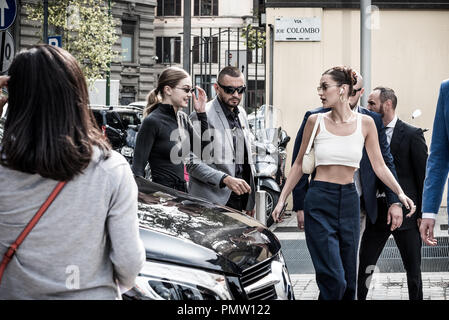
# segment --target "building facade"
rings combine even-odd
[[[156,0],[116,0],[112,2],[112,15],[117,24],[116,32],[119,37],[113,48],[116,51],[121,52],[121,57],[111,63],[111,80],[118,83],[118,103],[123,105],[140,100],[144,100],[149,91],[154,87],[156,81],[155,74],[155,50],[154,23],[156,7]],[[13,36],[15,44],[16,52],[38,43],[42,43],[41,32],[41,24],[36,21],[31,21],[27,19],[27,14],[24,6],[27,4],[41,2],[40,0],[17,0],[18,8],[18,12],[15,23],[9,30]],[[49,35],[52,35],[52,27],[49,25]]]
[[[212,98],[216,95],[212,87],[216,80],[219,70],[229,64],[238,67],[246,76],[248,89],[244,103],[249,112],[265,103],[265,48],[253,49],[248,49],[244,28],[249,25],[259,27],[259,22],[256,13],[259,1],[249,0],[191,0],[191,46],[190,51],[192,81],[206,90],[208,97]],[[155,24],[156,54],[157,58],[156,71],[158,75],[165,67],[174,65],[183,68],[183,32],[184,0],[158,0]]]
[[[347,65],[361,71],[361,20],[360,1],[345,1],[267,0],[265,4],[267,31],[267,47],[267,69],[272,70],[272,84],[267,83],[267,93],[274,93],[267,98],[282,109],[285,128],[290,136],[295,137],[306,111],[322,106],[316,88],[324,71],[336,65]],[[371,14],[371,24],[362,26],[371,30],[371,78],[364,81],[370,81],[370,87],[387,86],[395,90],[398,98],[397,113],[399,118],[415,126],[430,129],[424,134],[429,146],[431,142],[432,129],[440,83],[449,77],[449,5],[448,1],[372,1]],[[281,27],[278,22],[312,19],[320,20],[320,39],[312,41],[281,39],[275,35],[281,30],[292,31]],[[412,118],[412,112],[419,108],[423,114],[418,118]],[[292,151],[293,144],[288,144],[289,155]]]

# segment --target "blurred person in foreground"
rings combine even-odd
[[[437,241],[434,236],[434,232],[435,220],[440,208],[445,184],[446,184],[449,170],[449,78],[441,83],[434,121],[433,127],[432,138],[430,148],[430,153],[427,161],[422,200],[422,219],[420,227],[420,232],[422,240],[427,244],[433,246],[437,246]]]
[[[92,112],[88,108],[88,91],[86,81],[81,69],[74,57],[63,49],[48,45],[38,45],[20,53],[14,59],[9,69],[9,77],[0,77],[0,86],[8,86],[9,96],[4,135],[0,148],[0,256],[4,255],[6,250],[15,240],[60,180],[67,183],[12,257],[4,272],[0,288],[0,299],[120,299],[116,286],[131,288],[145,260],[144,248],[138,234],[137,201],[137,187],[127,161],[111,148],[96,125]]]

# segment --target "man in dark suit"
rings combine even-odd
[[[362,159],[360,163],[360,169],[356,171],[354,179],[360,198],[362,216],[366,212],[367,217],[373,224],[377,218],[377,202],[376,197],[377,183],[377,179],[365,149],[364,147]],[[361,75],[357,73],[357,82],[354,86],[352,95],[349,99],[349,103],[352,109],[372,117],[377,127],[381,151],[386,164],[396,178],[397,177],[389,147],[385,133],[385,129],[380,115],[367,109],[357,105],[360,97],[363,93],[363,79]],[[297,213],[298,226],[301,231],[304,227],[304,200],[309,184],[308,177],[305,173],[293,190],[293,210]],[[386,193],[389,206],[388,213],[392,222],[391,228],[395,229],[402,223],[402,205],[396,195],[391,190],[387,188]],[[329,109],[321,107],[305,113],[304,119],[298,132],[295,142],[292,159],[292,165],[295,160],[299,151],[302,140],[303,131],[308,118],[312,114],[329,111]],[[364,227],[364,222],[362,222],[360,232],[362,234]]]
[[[392,89],[384,87],[376,87],[370,95],[368,101],[369,108],[381,115],[386,131],[388,141],[400,184],[404,191],[414,202],[416,206],[416,213],[410,217],[404,208],[403,215],[403,222],[399,229],[392,231],[388,226],[388,219],[385,198],[383,194],[384,186],[380,184],[377,198],[378,204],[378,217],[375,223],[367,221],[365,231],[362,237],[360,248],[360,262],[359,266],[357,295],[359,300],[365,300],[368,292],[372,273],[379,257],[390,235],[392,234],[399,249],[407,275],[408,292],[410,300],[423,300],[421,273],[421,240],[419,230],[419,226],[421,219],[421,209],[423,186],[425,176],[427,156],[427,147],[422,130],[399,120],[395,112],[397,103],[397,97]]]

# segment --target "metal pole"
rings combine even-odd
[[[266,193],[267,192],[258,190],[255,194],[255,206],[256,204],[255,216],[256,220],[257,220],[264,225],[266,225]]]
[[[48,0],[43,0],[44,12],[44,18],[43,35],[43,40],[45,44],[48,44]]]
[[[270,79],[269,94],[270,98],[269,101],[269,105],[273,106],[273,74],[274,50],[274,30],[273,25],[270,24],[269,26],[270,30],[270,72],[269,70],[270,76],[269,74]]]
[[[255,77],[254,81],[255,85],[255,108],[258,108],[258,89],[257,85],[258,75],[258,69],[257,71],[258,65],[258,28],[256,28],[256,39],[255,44],[256,42],[255,49],[256,52],[255,57]]]
[[[201,26],[200,31],[200,40],[199,38],[200,44],[200,56],[199,60],[200,64],[200,85],[204,90],[203,77],[203,62],[204,58],[203,47],[203,29]]]
[[[109,106],[110,104],[110,69],[111,65],[110,60],[107,65],[106,82],[106,106]],[[110,21],[111,15],[111,0],[108,0],[108,15]]]
[[[367,92],[361,98],[361,106],[366,107],[367,103],[368,97],[371,91],[371,0],[361,0],[360,5],[361,17],[360,15],[361,39],[361,47],[360,51],[361,57],[360,56],[361,66],[361,75],[363,76],[365,92]]]
[[[218,32],[219,37],[218,42],[218,71],[217,76],[218,74],[221,70],[221,28],[219,28],[219,34]],[[218,82],[218,79],[217,80]]]
[[[241,69],[240,68],[239,59],[240,54],[239,53],[239,34],[240,28],[237,28],[237,68]]]
[[[228,51],[227,64],[225,65],[230,66],[230,53],[231,55],[230,50],[230,30],[229,26],[227,30],[228,34]]]
[[[211,80],[212,72],[212,67],[213,49],[213,45],[212,28],[210,28],[209,31],[209,67],[208,86],[208,90],[207,90],[209,98],[212,94],[212,87],[211,89],[212,83],[212,78]]]
[[[248,60],[248,54],[249,50],[248,45],[249,41],[248,40],[249,32],[249,28],[247,25],[246,30],[246,60],[245,73],[245,77],[247,84],[247,91],[245,97],[245,110],[248,110],[249,102],[249,98],[248,100],[249,94],[249,84],[248,71],[249,67]],[[257,123],[257,114],[255,122]]]
[[[190,72],[190,60],[191,38],[191,0],[184,0],[184,6],[183,29],[183,67],[186,72]]]

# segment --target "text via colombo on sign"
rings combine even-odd
[[[0,30],[5,30],[9,28],[14,22],[16,17],[17,11],[17,9],[16,0],[0,0]]]
[[[321,18],[315,17],[301,18],[281,17],[275,19],[275,41],[321,41]]]

